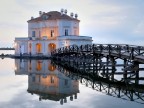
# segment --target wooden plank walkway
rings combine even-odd
[[[143,63],[144,63],[144,47],[142,46],[127,45],[121,44],[94,44],[90,45],[84,45],[80,46],[72,45],[74,46],[65,47],[54,50],[51,54],[52,57],[59,56],[59,57],[63,55],[68,55],[81,54],[85,55],[89,54],[94,55],[96,54],[106,56],[111,56],[118,57],[123,59],[127,59],[140,62]]]

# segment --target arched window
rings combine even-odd
[[[50,71],[54,71],[56,68],[56,66],[54,66],[51,64],[49,64],[48,69]]]
[[[36,69],[37,71],[41,71],[42,67],[42,65],[41,61],[38,60],[37,62]]]
[[[39,43],[37,43],[36,46],[36,51],[37,53],[41,53],[42,49],[42,45]]]
[[[56,49],[56,45],[54,43],[50,43],[48,46],[48,49],[50,52]]]

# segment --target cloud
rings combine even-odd
[[[8,107],[17,108],[44,108],[49,106],[51,108],[88,108],[86,107],[93,108],[108,108],[115,107],[120,108],[124,107],[137,108],[135,107],[143,108],[143,104],[139,104],[134,102],[125,100],[118,98],[103,94],[100,92],[95,91],[97,90],[93,90],[90,88],[80,84],[80,87],[81,93],[78,94],[78,99],[74,100],[75,101],[70,101],[68,97],[67,101],[68,99],[68,103],[63,104],[65,105],[60,105],[60,103],[58,102],[53,101],[49,100],[45,100],[39,101],[39,96],[34,94],[32,96],[31,94],[26,92],[25,89],[20,89],[16,95],[15,93],[15,95],[10,101],[6,102],[0,102],[0,107],[3,108],[10,108]],[[21,85],[20,86],[21,88]]]
[[[141,34],[139,35],[144,34],[144,16],[140,22],[139,22],[135,28],[134,33],[138,35]]]
[[[142,42],[144,40],[143,23],[143,18],[144,8],[143,10],[144,2],[141,0],[136,1],[132,0],[123,0],[119,1],[113,0],[106,1],[108,0],[104,0],[98,1],[100,0],[96,0],[92,2],[92,10],[94,10],[93,13],[89,13],[92,15],[89,18],[89,19],[90,20],[83,24],[82,28],[83,32],[85,31],[92,36],[93,36],[94,43],[120,43],[137,44],[144,45]]]
[[[95,43],[100,42],[104,42],[108,43],[117,41],[121,43],[127,43],[131,44],[132,43],[137,44],[138,41],[140,41],[144,40],[144,34],[143,30],[144,22],[143,17],[144,19],[144,1],[142,0],[89,0],[85,0],[85,2],[82,1],[84,0],[75,0],[71,1],[67,0],[59,0],[61,1],[55,0],[14,0],[8,1],[10,0],[6,0],[1,2],[0,7],[0,11],[1,15],[0,20],[0,36],[1,40],[0,41],[7,41],[11,42],[13,41],[15,37],[26,37],[27,35],[27,23],[26,21],[30,19],[31,16],[37,17],[40,10],[46,12],[55,10],[59,11],[62,7],[63,8],[68,10],[68,14],[70,14],[70,12],[78,13],[79,19],[81,20],[80,25],[80,34],[83,35],[88,35],[92,36]],[[133,39],[137,41],[135,43]],[[107,39],[105,38],[110,37]],[[143,43],[140,44],[143,45]]]

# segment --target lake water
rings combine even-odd
[[[0,56],[3,52],[3,54],[14,54],[14,50],[0,50]]]
[[[86,80],[76,76],[71,77],[57,70],[56,66],[51,65],[51,61],[49,60],[23,60],[6,58],[4,59],[0,59],[0,91],[1,89],[0,96],[0,108],[144,108],[144,102],[140,99],[139,99],[132,101],[126,96],[119,98],[116,95],[115,97],[108,94],[104,90],[100,91],[92,88],[90,84],[92,83],[90,82],[86,82]],[[144,97],[144,94],[140,95]]]

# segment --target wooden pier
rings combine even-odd
[[[78,46],[74,45],[74,46],[65,47],[54,50],[51,54],[52,60],[53,58],[54,63],[58,65],[60,70],[62,70],[62,71],[70,76],[70,73],[73,73],[77,75],[82,77],[87,80],[87,83],[90,83],[92,88],[94,89],[98,89],[99,91],[103,91],[105,90],[107,94],[112,95],[110,91],[114,91],[118,98],[123,98],[120,92],[122,92],[132,101],[136,100],[135,97],[140,100],[144,101],[144,47],[140,46],[117,44],[94,44],[92,45],[86,45]],[[143,72],[143,75],[139,74]]]
[[[58,49],[54,50],[51,54],[51,56],[53,59],[65,62],[77,62],[81,64],[88,64],[92,66],[97,65],[97,63],[100,63],[100,66],[93,67],[92,69],[94,68],[103,67],[107,68],[110,67],[115,68],[115,66],[123,66],[123,70],[126,72],[127,71],[138,71],[140,70],[139,66],[140,64],[144,64],[144,47],[140,46],[126,45],[108,44],[107,45],[99,44],[95,44],[91,45],[79,46],[79,47],[74,45],[74,46],[65,47]],[[121,64],[116,64],[116,63],[118,59],[120,59],[124,62]],[[104,58],[106,59],[103,63],[102,60]]]

